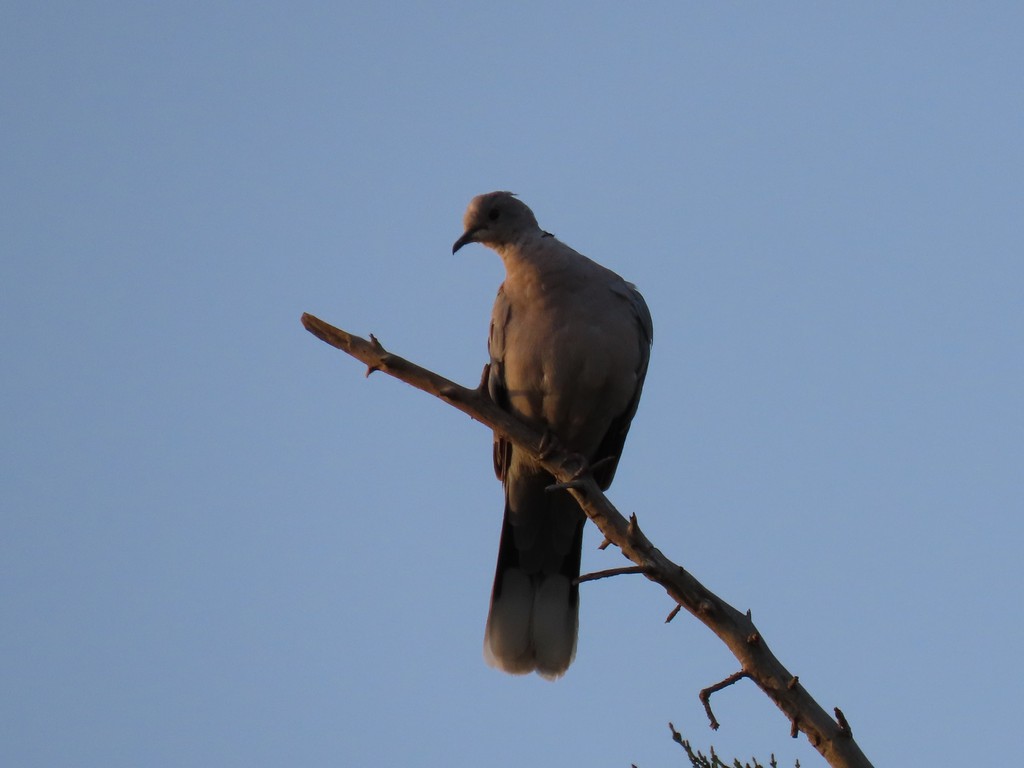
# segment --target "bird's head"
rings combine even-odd
[[[513,193],[505,191],[496,191],[475,197],[468,205],[464,218],[464,234],[453,244],[453,254],[468,243],[476,242],[497,248],[514,242],[530,231],[540,231],[537,221],[529,207],[515,197]]]

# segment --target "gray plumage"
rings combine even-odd
[[[594,476],[603,489],[609,487],[637,406],[648,365],[653,329],[649,311],[637,288],[611,271],[586,258],[540,228],[531,210],[509,192],[494,192],[473,198],[464,217],[465,232],[453,246],[453,251],[475,241],[493,248],[501,256],[507,273],[493,308],[488,345],[491,361],[488,388],[495,403],[557,439],[562,446],[594,463],[607,458]],[[505,489],[505,511],[484,646],[489,664],[515,675],[535,671],[550,680],[562,676],[575,656],[578,620],[578,588],[572,581],[579,575],[584,514],[568,492],[546,490],[555,480],[529,457],[496,435],[494,443],[494,468]]]

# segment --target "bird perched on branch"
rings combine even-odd
[[[490,357],[488,390],[496,403],[594,466],[594,477],[603,490],[611,484],[632,418],[636,412],[648,364],[654,329],[648,307],[635,286],[541,230],[532,211],[511,193],[499,191],[475,197],[464,215],[464,234],[453,244],[453,253],[469,243],[480,243],[494,249],[502,258],[507,273],[493,307],[488,346]],[[576,655],[579,595],[575,579],[579,577],[584,513],[566,490],[547,490],[556,481],[529,456],[496,434],[494,444],[494,469],[505,490],[505,510],[484,645],[485,658],[491,665],[514,675],[535,671],[549,680],[562,676]]]

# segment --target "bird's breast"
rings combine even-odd
[[[636,322],[625,316],[621,318],[593,312],[586,305],[568,306],[538,300],[513,303],[505,333],[504,375],[511,411],[542,429],[550,429],[568,449],[588,455],[596,449],[612,421],[627,409],[635,391],[637,370],[639,366],[639,350],[636,344],[623,344],[622,339],[635,339],[635,329],[623,329],[624,322]]]

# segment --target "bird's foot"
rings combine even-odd
[[[553,455],[560,452],[567,453],[555,434],[549,428],[545,428],[540,440],[539,449],[539,456],[541,460],[546,461],[550,459]]]
[[[587,473],[589,466],[587,459],[581,454],[570,451],[564,446],[550,429],[545,428],[541,438],[538,455],[542,461],[547,461],[559,453],[565,456],[562,465],[572,471],[574,481]]]
[[[559,453],[565,457],[560,466],[571,474],[568,481],[548,486],[547,491],[562,490],[580,487],[584,479],[594,473],[595,469],[604,466],[607,462],[615,462],[615,457],[608,457],[592,464],[583,454],[567,450],[550,429],[544,429],[539,448],[539,457],[546,462]]]

